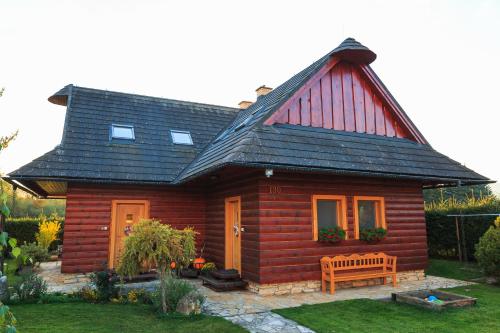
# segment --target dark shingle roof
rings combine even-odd
[[[85,178],[90,180],[171,183],[182,183],[228,165],[298,169],[306,171],[318,170],[331,172],[378,176],[415,178],[435,183],[460,180],[465,183],[489,182],[488,178],[482,176],[439,153],[426,144],[419,144],[411,140],[293,125],[263,125],[264,121],[288,99],[334,56],[367,65],[373,61],[377,55],[350,37],[338,47],[321,58],[266,95],[258,98],[256,102],[247,109],[241,111],[230,108],[69,86],[64,88],[49,99],[56,104],[69,104],[62,143],[59,147],[9,175],[14,178],[23,177]],[[136,139],[133,144],[109,141],[109,127],[111,123],[134,124]],[[195,146],[173,145],[169,134],[170,129],[191,131]]]
[[[97,179],[149,182],[171,182],[213,138],[223,128],[234,118],[238,109],[158,98],[69,86],[55,94],[60,101],[67,93],[70,97],[62,143],[53,150],[10,174],[10,176],[72,178]],[[110,124],[129,124],[134,126],[135,142],[109,140]],[[169,130],[181,130],[190,131],[194,142],[193,146],[173,144]]]

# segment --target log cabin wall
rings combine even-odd
[[[90,272],[101,269],[106,266],[108,258],[112,200],[150,200],[150,218],[156,218],[177,228],[183,228],[192,225],[199,234],[197,238],[198,247],[203,243],[205,232],[205,199],[202,191],[195,189],[188,189],[179,187],[141,186],[125,186],[68,184],[66,207],[66,216],[64,230],[64,242],[62,266],[62,273]]]
[[[340,254],[361,253],[382,251],[388,254],[398,256],[398,271],[424,269],[427,263],[427,250],[426,231],[422,191],[420,183],[410,181],[311,175],[276,175],[268,179],[262,177],[259,182],[259,201],[260,241],[259,245],[260,265],[260,283],[265,284],[320,279],[320,266],[319,261],[322,256],[330,256]],[[383,196],[385,200],[385,210],[388,236],[378,244],[370,244],[354,239],[346,240],[336,246],[313,241],[312,228],[311,198],[313,194],[347,195],[348,232],[351,239],[354,231],[353,204],[353,195],[372,196]]]
[[[241,235],[241,257],[242,277],[252,281],[259,282],[259,254],[258,250],[259,238],[259,219],[258,182],[257,176],[249,175],[242,177],[238,177],[212,185],[207,188],[207,214],[205,244],[205,254],[208,260],[214,261],[218,268],[224,268],[225,262],[225,199],[229,197],[241,196],[241,226],[246,230]]]

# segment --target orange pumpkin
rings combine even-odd
[[[176,267],[176,262],[174,261],[173,260],[170,264],[171,269],[175,269]]]
[[[201,258],[195,258],[193,262],[193,267],[196,269],[202,269],[206,261],[205,259],[200,257]]]

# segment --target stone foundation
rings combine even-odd
[[[321,290],[321,281],[315,280],[311,280],[309,281],[300,281],[284,283],[268,284],[260,284],[249,281],[248,286],[248,290],[264,296],[269,295],[279,295],[294,294],[308,292],[315,292]],[[339,289],[358,287],[378,285],[383,283],[383,278],[375,278],[377,279],[358,280],[352,281],[338,282],[334,285]],[[397,278],[398,282],[411,281],[417,281],[425,279],[425,275],[423,270],[416,270],[412,271],[406,271],[397,273]],[[391,278],[389,277],[387,282],[391,284]]]

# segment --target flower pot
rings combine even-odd
[[[196,269],[201,270],[206,262],[206,260],[205,259],[200,257],[201,258],[195,258],[193,262],[193,267]]]

